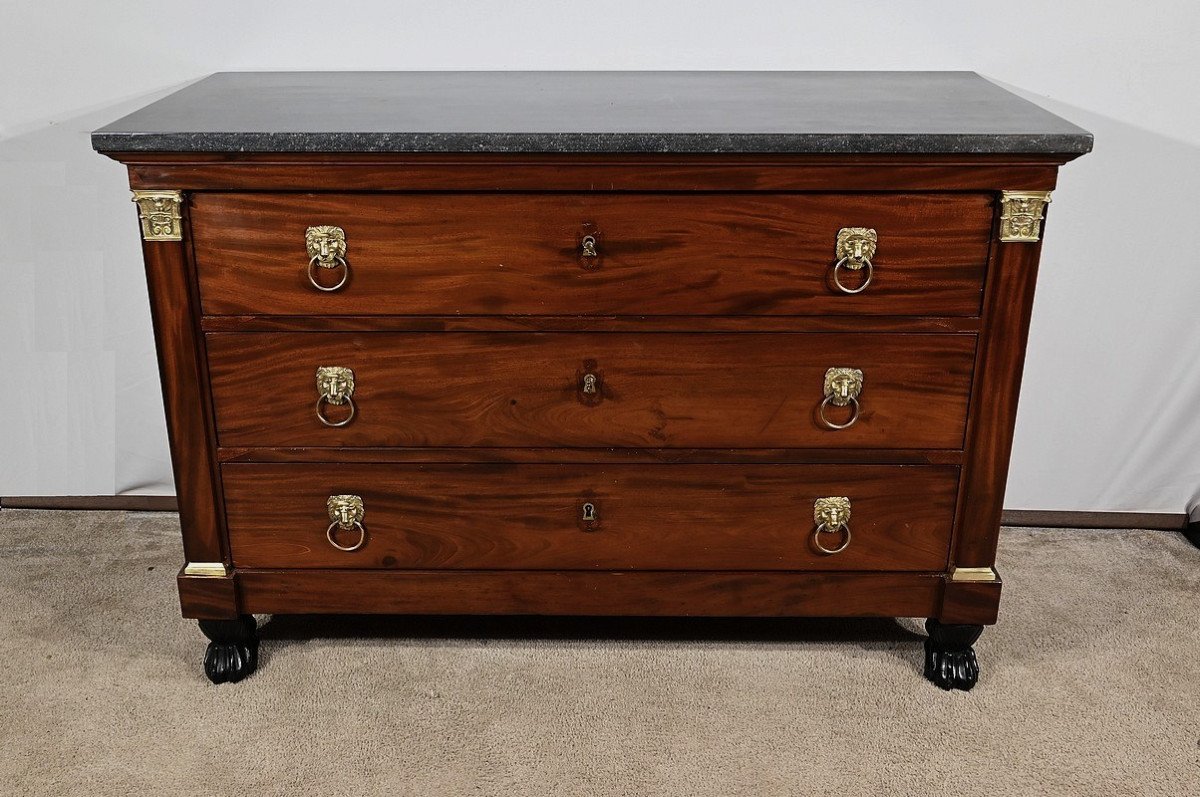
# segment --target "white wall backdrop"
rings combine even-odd
[[[1017,509],[1180,511],[1200,492],[1200,266],[1196,204],[1200,183],[1200,55],[1192,42],[1200,26],[1200,5],[1193,0],[984,2],[928,0],[909,2],[553,2],[229,2],[0,2],[0,370],[6,399],[0,421],[0,495],[167,493],[173,491],[135,218],[122,167],[90,151],[88,131],[213,71],[283,69],[964,69],[976,70],[1096,133],[1096,152],[1065,168],[1052,204],[1006,506]]]

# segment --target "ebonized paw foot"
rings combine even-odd
[[[935,619],[928,619],[925,626],[929,636],[925,642],[925,677],[943,690],[960,689],[968,692],[978,681],[979,669],[973,645],[982,633],[983,625],[942,624]]]
[[[244,615],[234,620],[198,620],[200,629],[211,641],[207,648],[204,660],[204,671],[209,680],[215,684],[227,682],[236,683],[254,672],[257,665],[258,643],[256,622],[252,616]]]
[[[1192,521],[1187,524],[1184,531],[1185,536],[1195,547],[1200,548],[1200,521]]]

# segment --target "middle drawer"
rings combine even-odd
[[[962,448],[976,339],[970,334],[696,333],[392,333],[304,332],[300,333],[211,333],[206,337],[219,443],[223,446],[316,447],[363,446],[723,448]]]

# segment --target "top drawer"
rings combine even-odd
[[[978,316],[993,213],[990,194],[268,194],[198,193],[193,196],[190,215],[203,312],[210,315],[738,315],[893,315]],[[349,277],[338,291],[321,291],[310,285],[306,230],[329,225],[344,230]],[[845,294],[833,280],[839,229],[870,228],[877,237],[870,284],[859,293]],[[867,268],[837,272],[846,289],[859,289]],[[327,288],[344,276],[336,260],[332,269],[311,269]]]

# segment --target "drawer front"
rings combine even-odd
[[[224,446],[413,446],[709,448],[962,448],[976,337],[964,334],[648,333],[213,333],[206,337],[219,443]],[[857,420],[848,428],[833,431],[819,420],[828,369],[844,367],[862,371]],[[347,367],[354,376],[354,416],[345,427],[327,427],[318,418],[318,409],[334,424],[349,418],[349,406],[319,400],[318,367]],[[824,416],[834,423],[848,423],[855,408],[827,405]]]
[[[942,570],[946,564],[958,479],[957,466],[665,465],[450,465],[226,464],[222,470],[232,557],[237,568],[288,568],[744,570]],[[814,501],[826,497],[849,498],[849,544],[837,554],[823,554],[815,547]],[[326,536],[345,548],[360,542],[358,527],[329,529],[328,498],[348,494],[362,498],[363,545],[356,551],[336,550]],[[820,533],[820,545],[833,551],[845,541],[844,530]],[[589,503],[593,520],[582,519]]]
[[[205,314],[360,315],[813,315],[842,314],[978,316],[993,213],[993,199],[987,194],[363,194],[357,195],[197,193],[189,213]],[[856,295],[841,293],[832,280],[838,231],[850,227],[874,228],[878,238],[871,285]],[[344,230],[349,277],[342,289],[323,293],[309,284],[306,229],[325,224]],[[341,267],[313,271],[327,288],[342,277]],[[838,276],[850,290],[858,287],[865,272],[841,270]],[[584,254],[584,237],[595,238],[595,257]]]

